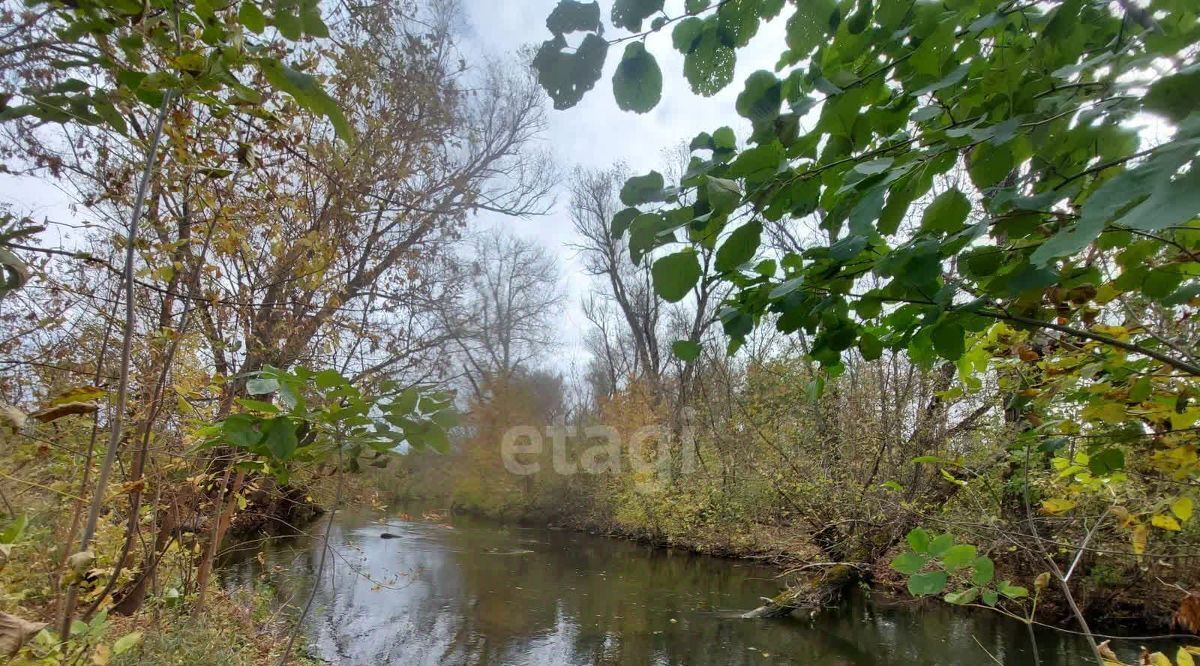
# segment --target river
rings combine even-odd
[[[736,616],[779,591],[775,570],[754,564],[653,548],[625,541],[567,531],[499,525],[460,516],[442,521],[342,511],[329,531],[331,550],[305,629],[310,653],[335,664],[502,664],[507,665],[684,664],[689,665],[790,664],[907,666],[941,664],[1035,664],[1027,627],[991,612],[956,609],[945,604],[873,599],[865,592],[852,593],[842,606],[809,616],[775,620],[744,620]],[[321,538],[298,537],[271,541],[260,558],[249,552],[226,559],[220,574],[226,587],[243,586],[265,578],[275,586],[278,598],[301,606],[311,587],[320,553]],[[1034,631],[1041,666],[1092,663],[1086,644],[1077,637],[1046,629]],[[1137,643],[1121,642],[1117,649],[1127,656],[1136,653]]]

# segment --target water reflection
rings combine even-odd
[[[313,654],[337,664],[644,664],[732,665],[739,664],[904,665],[993,663],[985,649],[1005,664],[1034,664],[1026,627],[986,613],[967,612],[939,605],[882,604],[858,594],[840,609],[821,612],[817,617],[767,621],[737,619],[736,614],[777,591],[772,570],[742,563],[652,549],[631,543],[568,532],[507,527],[458,518],[450,525],[402,521],[359,514],[341,514],[328,539],[337,552],[328,559],[308,628]],[[224,563],[222,576],[226,586],[248,585],[262,574],[275,584],[282,598],[305,599],[319,558],[320,539],[274,542],[262,563],[249,556]],[[1038,650],[1043,666],[1089,663],[1090,656],[1083,641],[1051,631],[1038,631]],[[385,531],[398,538],[380,538]]]

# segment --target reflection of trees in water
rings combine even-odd
[[[731,617],[776,589],[769,570],[571,533],[464,524],[451,531],[435,525],[408,524],[386,528],[402,538],[378,539],[380,528],[350,514],[335,525],[329,539],[339,552],[320,584],[309,635],[325,659],[345,664],[744,664],[782,663],[892,666],[939,663],[984,663],[977,641],[1006,663],[1033,663],[1023,625],[942,606],[870,606],[860,596],[811,620],[749,621]],[[285,576],[274,578],[283,597],[305,598],[322,542],[314,539],[305,544],[276,545],[268,562],[283,567]],[[1048,633],[1039,635],[1043,665],[1069,664],[1083,654],[1077,644]],[[227,585],[247,584],[260,572],[252,560],[228,563],[223,573]]]

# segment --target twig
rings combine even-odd
[[[1094,637],[1083,615],[1074,598],[1067,580],[1039,537],[1033,517],[1029,495],[1029,482],[1028,478],[1030,447],[1026,442],[1025,451],[1025,467],[1023,489],[1023,498],[1026,516],[1031,533],[1035,538],[1035,542],[1044,559],[1051,568],[1054,575],[1058,580],[1066,600],[1079,625],[1091,649],[1096,661],[1100,666],[1104,666],[1104,661]]]

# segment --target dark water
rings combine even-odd
[[[733,665],[737,664],[902,665],[953,664],[1035,664],[1030,638],[1025,626],[992,613],[967,611],[940,604],[921,605],[871,600],[866,593],[854,594],[843,606],[809,617],[778,620],[744,620],[735,616],[778,591],[774,570],[745,563],[653,549],[629,542],[562,531],[509,527],[465,519],[451,519],[448,524],[340,513],[328,538],[332,547],[307,626],[310,653],[336,664],[630,664]],[[301,606],[311,587],[320,552],[320,538],[274,541],[265,554],[266,568],[251,556],[225,562],[222,574],[226,586],[246,585],[265,578],[277,587],[280,597]],[[1043,666],[1093,663],[1083,640],[1049,630],[1037,630],[1037,653]],[[1137,649],[1137,643],[1116,644],[1121,653]],[[385,530],[401,538],[381,539]]]

